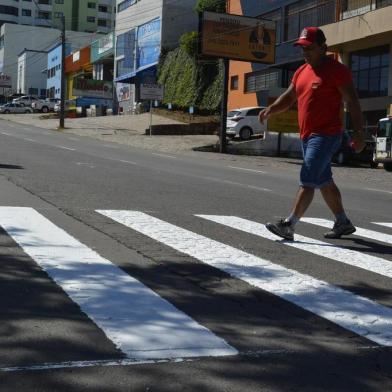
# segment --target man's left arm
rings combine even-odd
[[[339,86],[338,88],[343,98],[347,105],[353,125],[354,131],[354,135],[353,140],[354,144],[353,146],[357,154],[359,153],[364,149],[366,145],[365,141],[365,137],[363,129],[363,120],[362,113],[357,93],[353,83],[352,82],[343,86]]]

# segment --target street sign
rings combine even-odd
[[[141,84],[140,93],[140,98],[144,100],[162,100],[164,91],[163,86],[162,86],[155,84]]]
[[[11,80],[11,76],[4,74],[0,74],[0,87],[5,88],[11,88],[12,86]]]
[[[201,54],[207,56],[229,59],[233,60],[271,64],[275,64],[276,22],[257,18],[253,18],[230,14],[208,12],[204,12],[201,17],[201,24],[200,28],[201,38]]]

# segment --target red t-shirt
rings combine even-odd
[[[340,93],[337,87],[346,85],[352,82],[352,75],[350,70],[343,64],[331,58],[326,58],[317,68],[312,68],[309,64],[305,64],[298,69],[295,73],[292,80],[296,92],[298,103],[298,116],[301,140],[307,137],[312,133],[330,135],[339,134],[342,130],[341,112],[342,98]]]

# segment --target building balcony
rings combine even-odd
[[[356,41],[361,41],[365,46],[368,40],[369,46],[380,45],[385,43],[392,42],[392,32],[391,28],[392,12],[392,0],[347,0],[342,2],[341,9],[338,15],[338,21],[336,22],[321,26],[327,38],[328,47],[333,51],[338,51],[346,49],[348,45],[352,45]]]

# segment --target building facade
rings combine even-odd
[[[385,116],[387,109],[392,102],[392,23],[392,0],[362,0],[354,1],[320,0],[303,0],[297,1],[277,0],[266,2],[252,2],[244,0],[229,0],[226,8],[229,13],[274,20],[277,28],[277,40],[275,64],[269,65],[230,61],[229,108],[265,105],[280,94],[288,86],[295,71],[303,62],[301,49],[293,46],[293,42],[299,35],[302,29],[307,26],[320,26],[325,33],[330,52],[351,69],[359,95],[366,126],[373,127],[379,118]],[[348,119],[346,126],[351,127]]]
[[[47,58],[48,54],[46,51],[41,51],[24,49],[18,57],[18,65],[17,88],[17,93],[39,96],[43,98],[46,97],[46,84],[47,80],[46,73]]]
[[[119,89],[128,91],[127,98],[120,106],[133,105],[133,101],[139,101],[139,87],[141,83],[154,82],[156,77],[156,68],[162,48],[169,49],[177,47],[180,36],[186,31],[197,30],[198,18],[194,10],[196,0],[117,0],[117,7],[115,37],[116,41],[115,52],[115,80]]]
[[[113,28],[113,24],[115,17],[115,0],[32,0],[23,0],[19,1],[11,0],[2,0],[0,7],[0,26],[4,23],[8,23],[48,27],[61,28],[61,16],[65,17],[66,30],[80,31],[94,33],[94,32],[109,33]]]

